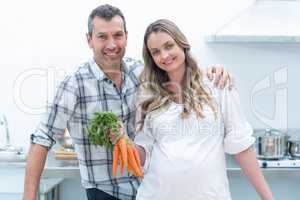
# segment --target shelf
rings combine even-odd
[[[300,43],[300,1],[256,1],[254,4],[233,18],[230,22],[226,24],[218,30],[211,34],[204,39],[208,42],[254,42],[277,43]]]

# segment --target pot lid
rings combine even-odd
[[[300,136],[294,136],[296,135],[292,136],[289,138],[289,141],[294,142],[300,143]]]
[[[257,136],[262,137],[278,137],[287,136],[286,134],[281,131],[276,129],[267,128],[263,130],[258,130],[254,132],[256,133],[253,133]]]

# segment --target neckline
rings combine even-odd
[[[185,104],[181,103],[178,103],[174,101],[171,101],[171,105],[172,104],[176,106],[183,106]]]

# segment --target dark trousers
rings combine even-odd
[[[86,192],[88,200],[120,200],[116,198],[96,188],[92,188],[90,189],[86,189]]]

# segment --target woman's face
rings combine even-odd
[[[168,74],[181,71],[184,71],[185,67],[185,55],[183,50],[175,41],[170,35],[164,32],[154,32],[149,35],[147,43],[147,46],[150,52],[153,59],[157,66],[168,73]]]

